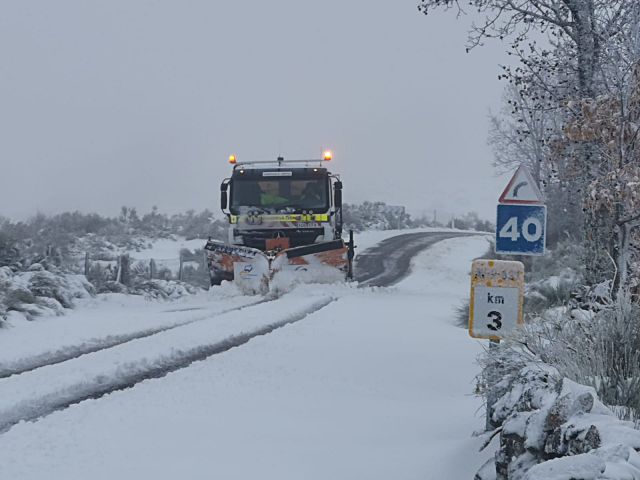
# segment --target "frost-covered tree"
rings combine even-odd
[[[0,267],[7,266],[11,265],[17,261],[19,257],[19,253],[16,244],[15,240],[5,233],[0,230]]]
[[[474,24],[470,33],[468,49],[480,45],[488,38],[510,39],[518,46],[522,46],[534,31],[549,33],[551,41],[566,44],[575,50],[575,69],[578,81],[577,87],[581,97],[591,97],[596,93],[595,78],[599,67],[603,44],[610,39],[624,33],[629,17],[638,7],[636,0],[470,0],[463,4],[476,11],[482,20]],[[457,0],[422,0],[419,4],[418,9],[426,14],[438,8],[450,9],[455,8],[460,13],[464,13],[463,5]]]
[[[638,277],[640,273],[640,256],[638,250],[640,217],[640,12],[635,12],[632,27],[625,37],[611,42],[606,46],[606,54],[601,76],[606,93],[593,100],[583,100],[580,106],[583,112],[582,118],[568,125],[566,129],[567,137],[576,142],[595,141],[601,146],[604,174],[593,180],[588,189],[585,207],[592,217],[600,220],[593,228],[601,233],[595,237],[605,241],[600,245],[614,264],[614,284],[619,295],[629,288],[638,289]]]
[[[490,120],[489,144],[494,152],[494,166],[500,174],[515,170],[520,165],[526,165],[541,189],[545,187],[548,179],[552,174],[552,168],[548,161],[550,154],[550,149],[553,139],[561,129],[558,116],[552,111],[546,111],[531,104],[532,99],[525,95],[517,86],[510,84],[505,90],[503,98],[503,107],[499,115],[491,115]]]
[[[352,229],[357,232],[369,229],[386,230],[407,228],[410,223],[410,215],[406,213],[405,208],[400,206],[390,206],[383,202],[372,202],[366,201],[361,204],[345,204],[343,207],[343,214],[346,230]]]
[[[629,90],[625,62],[629,58],[640,5],[636,0],[471,0],[463,6],[456,0],[423,0],[418,7],[425,14],[437,9],[455,9],[462,14],[465,8],[474,9],[480,18],[473,26],[469,36],[469,48],[481,45],[488,37],[511,41],[509,53],[519,61],[513,66],[505,66],[499,77],[508,81],[506,113],[493,120],[490,141],[497,151],[496,164],[502,167],[512,167],[511,159],[515,158],[529,165],[545,187],[546,192],[555,196],[549,204],[560,207],[561,211],[550,211],[550,218],[571,219],[570,223],[560,222],[567,231],[576,230],[572,225],[579,221],[587,246],[585,260],[589,282],[597,282],[610,275],[612,264],[618,264],[621,249],[609,243],[618,225],[602,208],[590,208],[589,199],[593,186],[606,184],[616,168],[609,145],[610,140],[591,133],[592,113],[589,106],[599,102],[603,96],[619,97]],[[625,143],[617,141],[619,154],[627,149],[619,147]]]

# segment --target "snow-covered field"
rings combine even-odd
[[[99,306],[85,305],[68,318],[6,332],[13,340],[0,339],[8,349],[0,364],[113,334],[148,328],[157,322],[189,324],[22,375],[0,379],[0,416],[7,418],[54,405],[67,393],[172,359],[192,349],[297,316],[296,322],[158,378],[55,412],[35,422],[21,422],[0,436],[0,479],[244,479],[250,478],[285,479],[470,479],[489,453],[477,454],[480,441],[470,436],[484,424],[480,400],[472,395],[476,356],[483,346],[451,323],[453,309],[468,292],[470,260],[486,252],[487,242],[481,236],[442,241],[413,260],[412,274],[394,288],[358,288],[341,285],[303,285],[281,298],[238,311],[224,312],[260,299],[239,296],[230,287],[220,293],[195,296],[175,303],[142,303],[133,306],[116,296]],[[361,248],[381,240],[370,237],[359,240]],[[68,323],[66,335],[55,331],[65,319]]]
[[[184,237],[177,236],[176,239],[157,239],[150,242],[151,248],[130,252],[131,257],[136,260],[147,260],[154,259],[159,260],[174,259],[178,259],[181,248],[182,249],[194,250],[203,248],[206,242],[205,240],[199,239],[186,240]]]

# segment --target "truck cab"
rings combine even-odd
[[[233,245],[241,245],[266,251],[276,243],[270,240],[281,239],[280,244],[289,248],[335,240],[342,237],[342,185],[338,177],[332,174],[326,168],[308,166],[292,167],[281,161],[271,166],[264,164],[241,164],[234,167],[231,177],[222,182],[221,189],[221,207],[229,221],[228,242]]]

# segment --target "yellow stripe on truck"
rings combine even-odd
[[[238,216],[234,215],[230,215],[230,224],[237,224],[247,220],[249,218],[254,218],[258,217],[261,221],[266,223],[271,222],[329,222],[329,214],[291,214],[287,215],[260,215],[254,216],[242,215]]]

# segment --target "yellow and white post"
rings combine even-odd
[[[515,261],[487,260],[483,259],[473,261],[471,275],[471,290],[469,316],[469,333],[473,338],[490,339],[489,348],[495,348],[501,339],[508,335],[523,324],[524,272],[524,266],[521,262]],[[486,430],[493,430],[491,406],[498,400],[488,395],[486,410]],[[489,376],[496,375],[491,370]]]

